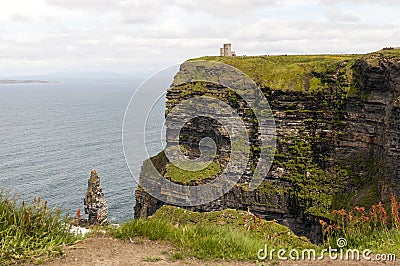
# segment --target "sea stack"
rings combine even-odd
[[[84,201],[84,205],[85,213],[89,215],[88,224],[96,224],[103,225],[108,223],[107,218],[108,213],[108,209],[107,202],[104,196],[100,183],[100,179],[96,170],[93,169],[91,172],[91,176],[88,180],[88,189]]]

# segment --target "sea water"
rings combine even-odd
[[[87,187],[87,181],[93,168],[98,171],[102,187],[109,206],[109,219],[118,223],[133,217],[133,208],[135,203],[134,194],[137,185],[126,164],[123,152],[122,139],[122,126],[125,110],[132,95],[143,79],[99,78],[83,78],[79,79],[63,79],[60,83],[0,85],[0,189],[18,197],[22,200],[29,201],[38,196],[47,201],[50,206],[56,206],[74,216],[78,208],[83,209],[83,201]],[[165,103],[163,99],[163,104],[156,106],[150,126],[161,127],[163,122]],[[149,156],[146,151],[137,150],[135,164],[131,167],[132,175],[138,175],[143,161]],[[150,155],[156,155],[160,150],[149,146]],[[144,130],[139,124],[136,130]],[[143,97],[142,101],[147,101],[146,97]]]

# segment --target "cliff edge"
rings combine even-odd
[[[316,243],[321,239],[321,229],[317,221],[334,209],[347,208],[357,205],[370,206],[378,201],[388,202],[390,193],[400,196],[400,50],[391,50],[362,55],[267,56],[243,57],[205,57],[192,60],[218,61],[237,68],[254,80],[268,100],[275,120],[277,141],[274,160],[270,171],[265,174],[263,183],[254,191],[248,190],[248,183],[260,154],[258,135],[258,122],[250,108],[242,98],[230,89],[213,83],[199,82],[179,84],[175,81],[167,91],[166,114],[182,101],[197,95],[209,95],[223,101],[233,107],[242,118],[250,136],[250,158],[245,172],[237,185],[220,198],[207,204],[186,208],[195,211],[209,211],[230,208],[248,210],[266,219],[274,219],[287,226],[297,234],[306,236]],[[231,144],[225,136],[222,125],[203,117],[185,125],[180,134],[179,144],[189,157],[199,155],[198,142],[207,135],[217,140],[218,154],[207,170],[194,173],[182,171],[170,164],[163,152],[150,159],[163,176],[177,183],[192,185],[202,184],[214,179],[225,166]],[[135,217],[145,217],[151,215],[164,204],[141,189],[140,184],[136,192]],[[140,179],[151,177],[146,167],[147,160],[142,168]],[[182,67],[175,80],[182,74],[199,71]]]

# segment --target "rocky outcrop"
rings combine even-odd
[[[88,180],[88,187],[86,195],[84,201],[84,209],[86,214],[88,214],[88,224],[92,225],[95,224],[103,225],[108,223],[107,219],[108,211],[108,207],[107,202],[104,196],[100,183],[100,179],[96,170],[93,169],[91,172],[91,176]]]
[[[240,114],[249,132],[251,145],[251,156],[245,172],[237,185],[220,198],[207,204],[187,208],[196,211],[209,211],[230,208],[249,210],[266,219],[274,219],[287,226],[299,235],[304,235],[317,243],[321,238],[321,229],[316,221],[333,209],[350,207],[355,204],[366,205],[374,204],[378,200],[387,201],[390,192],[400,196],[400,119],[400,62],[400,55],[390,56],[377,53],[353,58],[348,57],[332,62],[320,61],[324,68],[312,66],[310,71],[302,74],[300,83],[294,79],[293,84],[303,84],[303,90],[291,90],[276,88],[261,81],[258,76],[254,77],[269,102],[275,119],[277,139],[275,158],[270,171],[265,174],[264,182],[257,190],[249,191],[247,185],[259,157],[257,122],[253,114],[244,101],[229,89],[214,84],[200,83],[171,86],[167,92],[167,112],[173,108],[180,102],[195,95],[211,95],[229,104]],[[181,132],[180,144],[184,147],[188,155],[197,156],[199,140],[210,133],[217,139],[218,153],[215,160],[223,166],[229,150],[229,141],[221,134],[223,126],[206,119],[202,119],[187,125]],[[136,192],[135,217],[143,217],[151,215],[165,203],[154,198],[140,188]],[[165,174],[168,161],[160,154],[152,159],[161,174]],[[241,69],[250,76],[260,66],[260,62],[253,66],[245,66]],[[143,167],[140,178],[151,178]],[[232,65],[243,66],[243,62],[229,61]],[[308,63],[295,61],[300,66],[306,69]],[[293,60],[289,57],[281,60]]]

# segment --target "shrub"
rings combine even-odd
[[[20,203],[14,198],[10,199],[0,194],[0,264],[9,264],[21,261],[31,260],[37,257],[50,257],[62,253],[61,245],[73,243],[77,240],[77,237],[70,233],[70,226],[62,216],[60,210],[54,208],[49,210],[46,202],[37,197],[30,204]]]
[[[389,215],[384,205],[380,202],[376,205],[372,205],[368,212],[364,207],[355,206],[352,210],[348,211],[343,209],[339,210],[334,210],[331,214],[331,220],[329,223],[320,219],[322,227],[325,242],[331,246],[336,246],[336,240],[340,237],[346,238],[348,248],[368,248],[375,252],[393,252],[399,255],[400,245],[400,228],[399,224],[400,220],[399,213],[400,203],[398,203],[394,195],[390,195],[391,201],[391,212]]]

